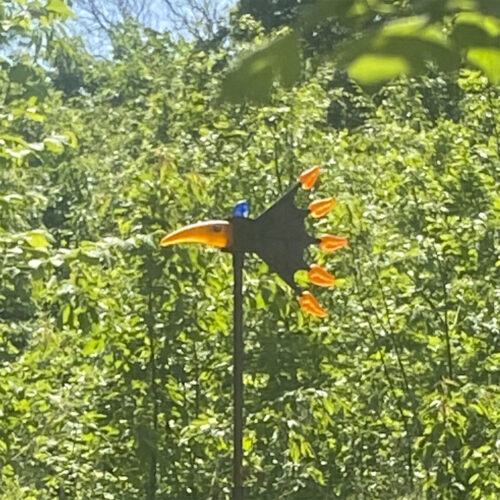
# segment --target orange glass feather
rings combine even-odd
[[[308,275],[310,282],[316,285],[326,287],[335,285],[335,277],[319,265],[314,264],[310,266],[310,270],[308,271]]]
[[[331,252],[343,247],[348,247],[348,242],[346,237],[335,236],[331,235],[326,235],[321,238],[320,247],[323,251],[327,252]]]
[[[321,170],[319,166],[314,166],[302,172],[298,179],[301,185],[304,190],[310,190],[314,185],[317,179],[320,174]]]
[[[322,199],[313,201],[309,205],[310,216],[317,218],[323,217],[325,215],[336,205],[336,200],[333,198]]]
[[[304,291],[298,299],[302,310],[307,313],[317,317],[323,318],[327,316],[326,310],[321,306],[313,295],[308,291]]]

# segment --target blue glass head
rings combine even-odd
[[[241,200],[236,203],[236,204],[233,211],[233,216],[236,217],[245,217],[245,218],[249,216],[249,205],[247,201],[245,200]]]

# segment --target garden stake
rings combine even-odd
[[[243,331],[242,282],[244,259],[244,253],[255,253],[265,261],[271,270],[277,273],[296,293],[302,310],[307,313],[319,317],[326,317],[327,312],[309,291],[302,291],[295,281],[294,276],[298,270],[308,270],[309,282],[321,286],[334,286],[335,277],[321,267],[314,264],[309,267],[304,260],[304,251],[310,244],[318,244],[322,250],[328,252],[347,246],[347,239],[343,237],[327,235],[319,239],[311,237],[305,230],[305,217],[309,215],[316,218],[324,216],[337,203],[331,198],[313,201],[306,210],[295,207],[294,198],[299,188],[306,190],[312,189],[320,173],[320,168],[316,166],[303,172],[299,177],[298,182],[282,197],[256,219],[248,218],[248,205],[246,201],[238,202],[230,219],[195,223],[168,234],[160,242],[160,246],[169,246],[182,243],[201,243],[210,245],[231,253],[233,257],[234,286],[233,295],[234,300],[233,319],[233,358],[234,410],[233,419],[234,443],[233,466],[233,500],[243,500],[243,360],[244,354]]]

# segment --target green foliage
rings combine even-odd
[[[87,54],[78,43],[57,34],[57,20],[68,15],[61,2],[50,2],[38,13],[54,23],[16,27],[19,38],[0,39],[9,59],[0,78],[0,435],[0,499],[229,499],[231,488],[232,415],[231,262],[227,254],[194,247],[161,249],[157,244],[166,231],[197,220],[228,217],[236,200],[247,197],[255,216],[288,187],[304,167],[321,162],[325,168],[315,198],[334,194],[339,203],[332,215],[311,225],[310,232],[347,234],[351,247],[326,256],[314,250],[307,260],[323,264],[338,276],[336,289],[314,292],[331,313],[325,322],[303,316],[291,292],[256,259],[248,257],[245,276],[245,477],[248,499],[445,498],[497,499],[500,486],[498,467],[500,404],[498,397],[500,178],[500,92],[480,71],[465,69],[448,75],[435,70],[421,77],[399,77],[370,96],[331,64],[316,64],[293,91],[275,85],[268,106],[222,105],[219,98],[230,54],[262,46],[269,52],[259,80],[266,89],[276,73],[286,85],[292,80],[269,36],[248,16],[234,23],[234,39],[210,51],[128,23],[113,32],[113,59],[104,61]],[[0,12],[12,22],[39,2],[7,2]],[[45,40],[38,51],[16,51],[15,41]],[[242,72],[238,77],[241,85],[252,75]]]
[[[279,81],[282,74],[297,75],[296,79],[287,81],[290,86],[297,81],[301,66],[301,55],[309,43],[321,50],[322,43],[316,34],[329,24],[330,34],[326,35],[330,42],[327,53],[329,59],[333,59],[339,68],[347,69],[351,77],[364,86],[371,90],[399,75],[424,74],[431,66],[443,71],[457,70],[464,62],[482,70],[492,83],[499,84],[500,66],[500,10],[495,2],[487,0],[472,2],[458,0],[421,2],[388,2],[381,0],[370,2],[363,0],[318,0],[312,4],[308,2],[300,10],[293,0],[284,11],[276,10],[282,17],[281,21],[290,22],[294,29],[276,38],[264,47],[255,47],[251,56],[241,57],[238,64],[226,77],[222,91],[222,98],[235,102],[246,99],[263,102],[269,101],[273,80]],[[273,73],[265,69],[270,66],[271,61],[282,61]],[[302,46],[296,41],[302,36],[305,40]],[[243,1],[242,10],[247,10]],[[289,12],[294,12],[290,19]]]

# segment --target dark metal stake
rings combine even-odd
[[[234,428],[233,440],[234,444],[233,467],[233,500],[243,500],[243,426],[244,422],[243,417],[243,360],[244,354],[243,331],[243,297],[242,292],[243,278],[242,274],[243,270],[244,256],[244,252],[234,252],[233,257],[234,285],[234,308],[233,312],[234,320],[233,359],[234,414],[233,416]]]

